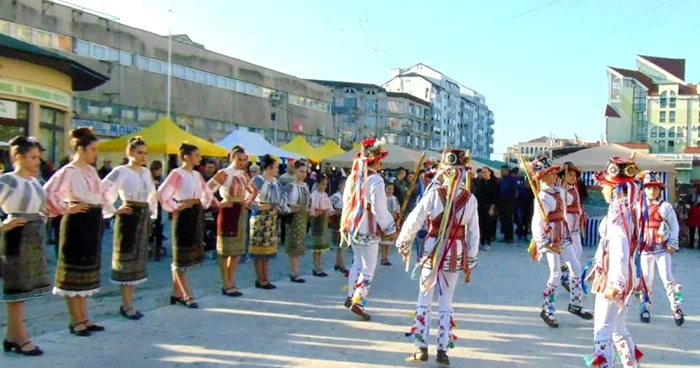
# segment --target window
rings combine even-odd
[[[89,56],[90,52],[90,44],[87,42],[80,40],[76,39],[74,43],[74,47],[73,51],[77,54],[83,56]]]
[[[226,88],[228,84],[227,78],[225,77],[218,77],[217,80],[217,86],[220,88]]]
[[[64,139],[63,135],[65,119],[65,113],[60,111],[48,108],[42,106],[40,109],[40,123],[39,140],[42,145],[47,151],[44,153],[49,160],[55,162],[64,156]]]
[[[105,60],[109,61],[118,62],[120,61],[120,55],[119,50],[107,47],[106,46]]]
[[[620,99],[620,85],[621,83],[620,78],[615,77],[617,76],[612,76],[611,78],[610,89],[611,87],[610,94],[610,99]]]
[[[661,111],[660,113],[659,120],[660,123],[665,123],[666,121],[666,113],[665,111]]]
[[[148,109],[143,108],[139,108],[138,113],[138,120],[141,121],[148,122],[152,122],[156,120],[157,119],[157,115],[155,111]]]
[[[153,59],[149,59],[148,62],[148,66],[149,66],[148,70],[155,73],[159,73],[166,74],[167,72],[165,63],[159,60]]]
[[[671,153],[675,151],[675,142],[673,140],[669,140],[667,143],[668,150],[666,151]]]
[[[137,68],[144,70],[148,70],[149,66],[149,59],[141,55],[136,55],[136,64]]]
[[[90,56],[93,58],[101,60],[106,60],[106,48],[103,46],[94,44],[90,44]]]
[[[121,109],[121,118],[125,120],[132,120],[132,121],[136,120],[136,113],[137,109],[135,107],[121,106],[120,111]]]
[[[677,127],[676,136],[676,137],[681,138],[685,137],[684,136],[684,129],[681,127]]]
[[[207,81],[206,84],[216,87],[218,85],[217,80],[218,79],[217,75],[209,73],[206,73],[207,77]]]
[[[134,63],[134,54],[129,52],[124,51],[120,51],[119,54],[119,61],[121,65],[132,67]]]
[[[238,92],[245,93],[246,89],[246,87],[247,83],[239,81],[238,81],[236,85],[236,91]]]
[[[234,91],[236,91],[237,81],[233,79],[229,79],[228,82],[227,89]]]
[[[356,109],[357,107],[357,99],[355,98],[345,98],[344,102],[344,106],[349,109]]]
[[[28,134],[29,116],[29,104],[27,103],[10,101],[5,102],[18,105],[16,106],[17,111],[16,118],[13,119],[0,117],[0,139],[6,142],[17,136],[21,135],[24,136]],[[3,156],[2,162],[7,167],[9,167],[9,162],[6,163]]]
[[[201,83],[206,84],[207,80],[207,73],[200,71],[196,71],[197,81],[197,82]]]
[[[632,87],[633,87],[634,83],[631,79],[624,79],[623,86],[627,88]]]
[[[378,100],[374,99],[368,99],[364,101],[365,105],[365,110],[366,112],[370,112],[377,113],[378,111]]]
[[[186,79],[186,68],[182,66],[178,65],[173,65],[173,74],[176,78],[185,79]]]
[[[676,112],[674,111],[670,111],[669,114],[669,122],[671,123],[675,123],[676,119]]]
[[[676,127],[673,127],[669,129],[668,133],[668,137],[671,138],[675,138],[676,134]]]
[[[662,108],[666,108],[667,106],[667,92],[665,91],[661,94],[660,99],[660,107]]]
[[[635,111],[646,110],[646,104],[647,94],[645,90],[638,85],[636,85],[634,89],[634,101],[633,108]]]
[[[272,121],[276,121],[276,113],[271,113],[270,120]]]
[[[658,141],[658,151],[662,153],[666,152],[665,143],[667,142],[662,140],[660,141]]]
[[[652,138],[656,138],[658,135],[658,127],[654,127],[651,129],[650,136]]]
[[[186,79],[190,81],[196,82],[197,78],[197,75],[195,70],[190,68],[186,68],[185,71],[185,79]]]
[[[670,94],[669,107],[672,108],[676,108],[676,96],[675,92],[671,91]]]
[[[665,138],[666,136],[666,129],[662,127],[659,127],[659,138]]]

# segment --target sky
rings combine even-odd
[[[72,3],[118,17],[120,22],[163,35],[184,33],[208,49],[298,77],[381,84],[388,80],[390,69],[424,63],[484,95],[495,117],[494,156],[500,156],[509,145],[550,134],[559,138],[573,138],[575,134],[587,141],[600,141],[604,127],[604,112],[607,99],[606,66],[636,69],[636,54],[686,59],[686,83],[700,83],[700,52],[695,35],[700,31],[700,0],[456,0],[432,1],[356,0],[352,1],[312,0],[67,0]]]

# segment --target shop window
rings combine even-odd
[[[44,153],[44,159],[55,163],[61,160],[64,155],[64,135],[65,113],[60,111],[44,107],[40,107],[40,123],[39,140],[46,151]]]
[[[2,101],[6,107],[6,111],[14,110],[10,114],[5,113],[4,117],[0,117],[0,141],[4,141],[6,142],[19,135],[27,135],[28,131],[28,118],[29,104],[27,103],[2,100]]]

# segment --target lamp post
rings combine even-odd
[[[273,135],[274,145],[277,146],[277,136],[279,116],[277,116],[279,112],[278,108],[281,104],[284,98],[282,94],[278,92],[274,92],[269,95],[268,100],[271,106],[275,109],[275,118],[273,122]]]

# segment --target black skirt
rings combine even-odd
[[[47,261],[44,250],[44,222],[38,214],[17,215],[26,218],[27,222],[24,226],[17,227],[2,234],[0,246],[0,258],[3,264],[3,302],[19,302],[47,294],[51,291],[48,273]]]
[[[85,297],[90,296],[99,291],[100,285],[101,247],[103,222],[102,207],[91,205],[85,213],[64,214],[61,221],[59,243],[59,253],[55,279],[54,294],[73,297],[78,296]]]
[[[133,211],[131,215],[124,214],[116,216],[114,225],[112,271],[111,282],[122,285],[134,285],[142,282],[147,279],[147,273],[146,268],[148,260],[148,242],[150,223],[150,212],[148,203],[142,202],[125,201],[125,205],[131,208]]]
[[[172,244],[173,250],[173,260],[172,269],[176,271],[185,271],[189,268],[203,264],[204,257],[204,227],[203,210],[201,204],[197,203],[181,211],[173,220],[172,226],[173,236]]]

